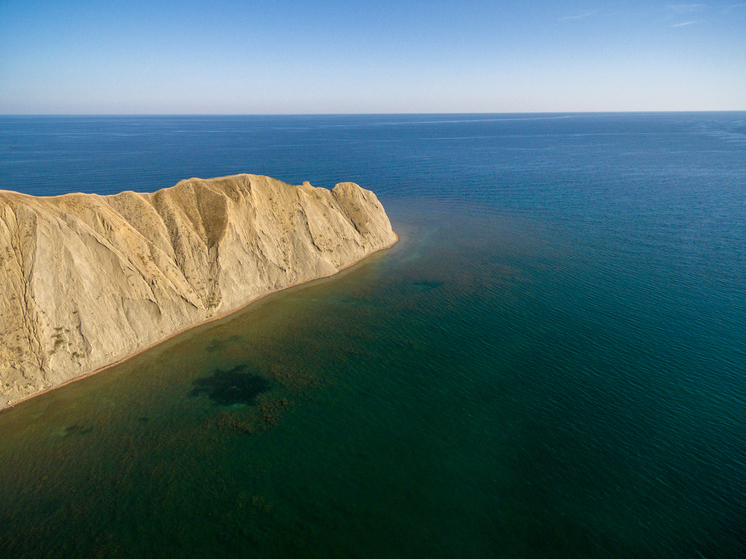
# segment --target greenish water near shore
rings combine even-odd
[[[473,508],[459,491],[472,491],[469,478],[459,480],[458,465],[447,466],[443,459],[452,444],[472,438],[461,424],[464,406],[463,363],[456,367],[455,358],[471,350],[449,338],[464,335],[464,324],[454,330],[453,316],[459,292],[444,286],[454,279],[478,296],[480,281],[494,295],[495,283],[470,272],[458,279],[472,263],[455,257],[448,268],[434,268],[433,257],[456,256],[461,240],[442,236],[438,222],[404,224],[400,243],[334,278],[295,288],[265,299],[224,320],[196,328],[118,366],[19,405],[0,415],[0,478],[0,547],[15,556],[220,556],[224,554],[271,556],[346,556],[361,553],[424,553],[472,545],[459,530],[443,531],[442,523],[450,524]],[[491,274],[515,275],[497,263],[487,266]],[[450,497],[441,495],[440,483],[457,484]],[[445,430],[430,421],[446,416]],[[456,368],[442,371],[444,359]],[[424,431],[428,443],[417,444]],[[429,251],[441,244],[440,255]]]

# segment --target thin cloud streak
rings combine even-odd
[[[688,26],[692,25],[696,23],[695,21],[687,21],[689,22],[685,22],[671,25],[671,27],[675,28]]]

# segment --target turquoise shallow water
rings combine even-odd
[[[274,295],[220,322],[200,327],[114,368],[0,413],[0,555],[12,557],[383,557],[740,557],[746,554],[746,443],[744,198],[746,114],[719,115],[584,115],[515,119],[500,116],[342,117],[285,117],[273,119],[0,120],[3,137],[27,151],[23,165],[15,151],[5,150],[0,163],[11,186],[40,194],[84,184],[104,193],[118,181],[148,191],[153,177],[139,182],[133,165],[117,170],[129,152],[163,173],[211,176],[210,165],[229,167],[270,153],[289,170],[279,178],[325,185],[337,164],[340,177],[376,187],[401,237],[400,243],[337,276]],[[60,181],[44,182],[44,154],[59,158]],[[86,149],[120,154],[115,163],[102,156],[94,166]],[[78,140],[85,149],[57,140],[59,134]],[[158,137],[174,143],[159,149]]]

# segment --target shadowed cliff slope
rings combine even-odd
[[[374,194],[352,183],[340,183],[331,191],[305,183],[297,187],[264,176],[240,175],[207,180],[191,179],[154,193],[123,192],[112,196],[77,194],[41,198],[0,190],[0,408],[117,361],[186,328],[238,308],[263,295],[308,280],[329,275],[396,241],[388,217]]]

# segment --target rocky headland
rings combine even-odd
[[[115,363],[180,331],[231,312],[271,292],[334,273],[376,251],[395,244],[397,237],[381,204],[373,193],[353,183],[341,183],[329,190],[309,185],[293,186],[268,177],[246,174],[214,179],[190,179],[154,193],[123,192],[116,195],[70,194],[52,197],[37,197],[0,190],[0,409]]]

